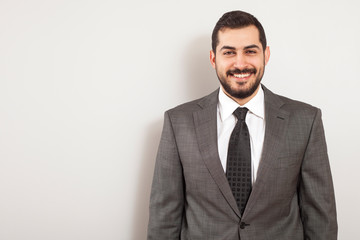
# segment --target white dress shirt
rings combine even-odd
[[[219,91],[219,100],[217,110],[217,124],[218,146],[218,150],[220,158],[224,171],[226,170],[228,147],[231,134],[236,124],[237,120],[233,113],[239,106],[248,108],[248,112],[245,121],[248,127],[250,139],[252,170],[252,183],[255,183],[258,168],[261,158],[264,140],[265,130],[265,118],[264,97],[264,93],[261,87],[257,93],[249,102],[242,106],[226,95],[221,87]]]

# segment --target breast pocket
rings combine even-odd
[[[272,158],[266,157],[265,158],[261,160],[261,164],[265,165],[265,166],[273,169],[290,168],[297,168],[301,166],[302,160],[303,157],[298,155],[286,156],[282,155],[277,157]]]
[[[293,155],[291,156],[281,156],[276,159],[273,167],[278,168],[286,168],[299,167],[301,164],[302,160],[302,156],[297,155]]]

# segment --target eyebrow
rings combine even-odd
[[[220,51],[225,49],[232,50],[236,50],[236,48],[235,47],[227,46],[226,45],[224,46],[220,49]]]
[[[255,48],[260,49],[260,47],[258,45],[254,44],[246,46],[242,49],[244,50],[251,49],[251,48]],[[225,49],[230,50],[236,50],[236,49],[235,47],[224,45],[226,46],[224,46],[219,50],[221,51]]]
[[[244,47],[244,50],[254,48],[260,49],[260,47],[258,45],[254,44]]]

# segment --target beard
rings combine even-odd
[[[263,68],[259,68],[259,74],[257,75],[258,70],[254,68],[248,69],[250,68],[242,69],[244,70],[236,69],[230,70],[226,72],[226,76],[222,75],[219,74],[217,70],[216,71],[220,83],[226,92],[231,96],[238,99],[244,99],[252,95],[258,88],[262,79],[264,72],[264,65]],[[248,88],[244,89],[233,88],[229,82],[227,82],[227,77],[236,74],[244,74],[248,73],[254,74],[255,78],[255,81],[249,83],[250,85]],[[242,83],[235,83],[233,84],[240,85],[244,85],[248,83],[244,83],[240,82]]]

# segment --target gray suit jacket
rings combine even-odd
[[[173,239],[192,240],[305,240],[337,240],[337,225],[334,192],[320,110],[309,105],[276,95],[263,86],[265,96],[265,112],[266,130],[262,156],[255,182],[243,216],[240,214],[219,159],[217,143],[217,114],[218,90],[203,98],[179,106],[166,112],[163,130],[156,161],[150,203],[150,213],[148,235],[148,240],[169,240]]]

